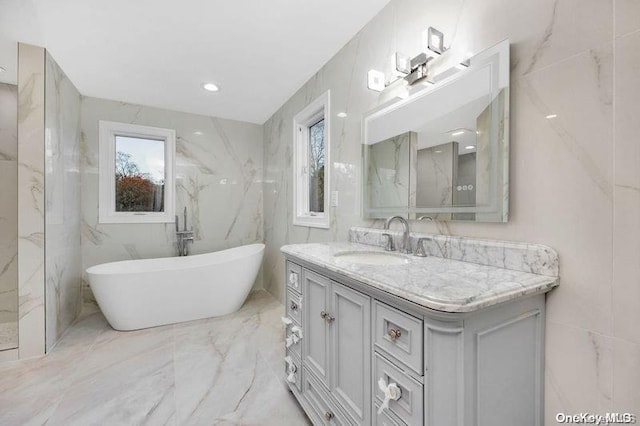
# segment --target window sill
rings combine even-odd
[[[153,223],[175,223],[175,218],[173,215],[169,216],[164,214],[148,214],[139,214],[105,215],[107,216],[101,215],[99,218],[99,224],[130,224]]]
[[[321,217],[315,216],[300,216],[293,219],[293,226],[309,227],[313,228],[328,229],[330,228],[329,217],[325,216],[319,216]]]

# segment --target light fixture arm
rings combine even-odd
[[[387,82],[386,77],[382,72],[374,70],[370,70],[368,76],[368,88],[372,90],[380,92],[403,78],[410,86],[428,77],[428,66],[431,61],[447,52],[450,49],[444,46],[444,34],[440,31],[430,26],[427,31],[426,46],[429,53],[422,52],[413,57],[397,51],[394,58],[395,62],[395,71],[399,76]],[[461,66],[469,67],[469,61],[468,59],[460,63]]]

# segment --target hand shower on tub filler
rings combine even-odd
[[[191,226],[190,230],[187,230],[187,209],[188,208],[184,207],[183,214],[183,231],[180,231],[179,226],[179,220],[178,215],[175,216],[175,220],[177,241],[177,246],[178,256],[186,256],[189,254],[188,243],[194,241],[194,235],[193,226]]]

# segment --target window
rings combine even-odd
[[[174,222],[174,176],[175,130],[120,123],[100,121],[99,219],[100,223],[157,223]]]
[[[330,132],[329,121],[329,91],[328,91],[309,105],[294,118],[294,145],[293,153],[294,163],[293,167],[294,205],[294,225],[323,228],[330,228],[328,197],[330,172],[329,151],[329,136]]]

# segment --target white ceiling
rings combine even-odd
[[[181,111],[247,121],[261,124],[362,28],[390,0],[225,0],[185,0],[178,2],[162,0],[0,0],[0,66],[7,68],[0,78],[6,81],[15,81],[15,42],[19,41],[46,47],[83,95],[117,100]],[[216,93],[204,92],[203,82],[214,82],[222,89]]]

